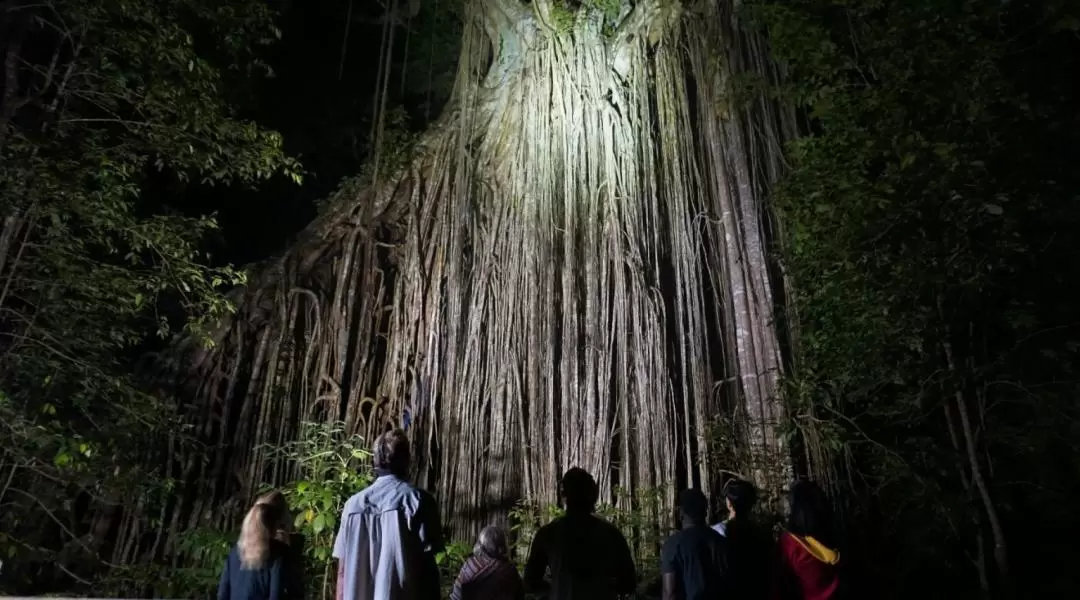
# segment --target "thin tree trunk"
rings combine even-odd
[[[976,444],[975,435],[964,394],[959,384],[953,394],[953,399],[959,420],[959,429],[963,443],[963,450],[970,467],[971,480],[985,510],[993,541],[994,550],[993,554],[999,577],[1003,589],[1009,589],[1009,565],[1007,544],[996,506],[992,499],[989,487],[984,477]],[[950,339],[951,331],[946,327],[945,338],[942,344],[949,372],[955,376],[957,372],[956,364]],[[942,300],[938,299],[939,316],[945,318]]]

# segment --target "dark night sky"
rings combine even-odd
[[[283,40],[271,48],[265,58],[275,71],[275,77],[257,84],[254,105],[245,116],[282,133],[288,153],[299,158],[307,172],[302,187],[281,176],[250,190],[228,187],[195,186],[185,190],[179,203],[188,213],[216,213],[223,230],[207,243],[215,261],[244,265],[284,251],[291,239],[316,216],[315,201],[328,195],[343,177],[357,173],[363,164],[383,26],[367,21],[381,10],[376,0],[354,0],[352,23],[348,37],[343,76],[338,78],[349,0],[307,0],[300,2],[282,2],[282,15],[278,22]],[[402,43],[399,36],[396,55],[400,56]]]

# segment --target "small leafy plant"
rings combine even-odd
[[[461,568],[472,553],[473,545],[459,540],[454,540],[446,543],[445,549],[436,555],[436,562],[439,568],[442,596],[448,597],[454,582]]]
[[[308,592],[313,597],[333,597],[333,561],[331,555],[340,514],[348,498],[368,486],[374,480],[370,465],[370,452],[361,436],[347,434],[343,423],[321,423],[303,422],[298,439],[281,446],[269,447],[269,454],[273,459],[287,461],[295,470],[296,480],[280,488],[295,516],[292,526],[305,538],[306,573],[319,576],[309,577]],[[273,488],[265,486],[266,491]]]

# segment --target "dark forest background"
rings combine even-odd
[[[793,339],[787,397],[800,456],[825,456],[834,467],[824,479],[841,512],[844,557],[866,597],[1066,597],[1077,590],[1080,479],[1079,316],[1074,283],[1080,273],[1080,77],[1080,12],[1072,1],[756,0],[744,3],[747,24],[769,29],[775,55],[787,68],[791,86],[777,91],[799,104],[807,136],[787,150],[791,171],[775,197],[782,234],[774,246],[791,286],[785,326]],[[113,570],[110,531],[97,531],[93,503],[111,506],[136,496],[152,508],[171,486],[166,466],[178,418],[174,403],[139,374],[181,332],[203,337],[214,317],[230,309],[222,294],[244,277],[238,268],[279,255],[317,214],[324,199],[359,182],[370,157],[384,34],[394,31],[392,68],[386,82],[386,141],[400,144],[436,119],[451,90],[462,22],[454,1],[428,2],[385,27],[386,1],[126,0],[0,1],[0,35],[5,57],[0,146],[0,203],[5,221],[0,247],[0,422],[0,590],[22,593],[92,589]]]

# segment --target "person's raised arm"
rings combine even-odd
[[[544,575],[549,563],[549,530],[546,526],[539,529],[533,539],[525,566],[523,582],[525,590],[530,593],[540,593],[546,590],[547,586],[544,580]]]

